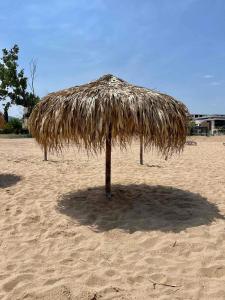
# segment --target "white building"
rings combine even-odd
[[[192,120],[196,123],[197,126],[202,127],[208,128],[209,133],[213,135],[215,135],[219,134],[219,132],[223,131],[223,128],[225,131],[225,115],[208,115],[192,114],[191,116]]]

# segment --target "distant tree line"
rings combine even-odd
[[[37,104],[40,99],[35,93],[34,84],[35,78],[36,76],[37,64],[35,60],[30,61],[30,79],[24,75],[24,70],[18,64],[19,49],[18,45],[14,45],[10,50],[2,49],[2,56],[0,59],[0,101],[2,101],[4,117],[6,124],[6,130],[8,125],[8,130],[13,127],[19,130],[20,126],[22,129],[21,120],[20,122],[14,118],[10,120],[8,114],[9,108],[13,105],[19,105],[25,108],[23,118],[28,118],[31,113],[33,108]]]

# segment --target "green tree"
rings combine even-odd
[[[8,123],[6,123],[4,127],[3,132],[4,133],[8,134],[9,133],[14,133],[19,134],[21,132],[22,128],[22,121],[20,119],[16,118],[11,118]]]
[[[196,128],[196,124],[195,121],[190,119],[188,123],[188,135],[191,135],[192,130],[195,126]]]
[[[27,108],[27,117],[30,114],[35,104],[39,101],[39,97],[34,94],[33,82],[34,78],[32,76],[32,87],[31,91],[28,91],[28,78],[24,74],[24,69],[19,69],[18,60],[19,49],[18,45],[14,45],[12,49],[9,50],[5,49],[2,50],[3,55],[0,61],[0,98],[3,102],[4,112],[5,121],[8,122],[8,110],[12,104],[20,105]],[[35,73],[36,71],[36,65],[35,67]]]
[[[16,44],[14,47],[8,51],[7,49],[3,49],[2,51],[3,53],[3,57],[1,58],[0,67],[0,100],[6,101],[6,103],[3,103],[4,111],[4,117],[6,122],[8,122],[8,110],[11,105],[11,103],[12,99],[10,97],[12,93],[12,87],[16,84],[17,78],[17,64],[19,48]]]

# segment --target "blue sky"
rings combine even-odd
[[[75,0],[0,0],[0,48],[8,48],[17,43],[21,49],[20,56],[20,65],[25,68],[25,73],[29,71],[29,61],[33,58],[37,59],[38,65],[36,84],[36,91],[42,97],[49,92],[84,83],[97,78],[104,74],[111,73],[133,83],[162,91],[172,95],[186,104],[191,112],[200,113],[225,113],[225,0]],[[12,108],[9,114],[20,115],[22,111],[18,108]]]

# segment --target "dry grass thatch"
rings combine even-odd
[[[0,111],[0,128],[3,128],[5,123],[4,117],[2,113]]]
[[[84,146],[87,150],[100,151],[105,148],[106,141],[110,128],[112,133],[112,144],[118,144],[122,147],[131,142],[133,137],[142,135],[145,147],[155,147],[165,155],[171,154],[182,149],[184,145],[187,131],[187,109],[185,105],[168,95],[148,89],[130,84],[112,75],[106,75],[93,82],[48,94],[34,109],[29,120],[29,130],[42,147],[46,147],[51,150],[60,150],[65,143],[74,143],[79,146]]]

